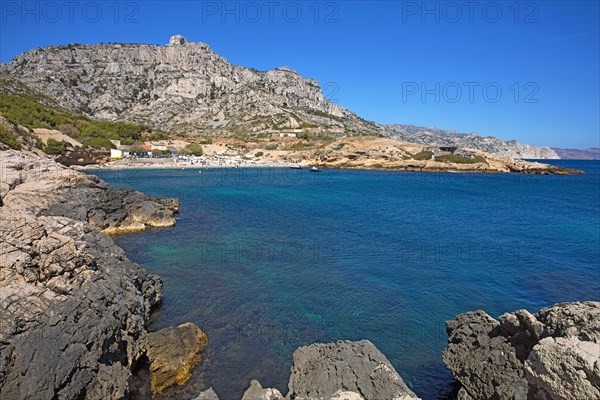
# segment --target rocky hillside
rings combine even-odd
[[[155,128],[196,135],[217,133],[222,134],[313,127],[358,134],[380,132],[381,126],[365,120],[324,98],[322,90],[317,80],[304,78],[291,69],[284,67],[268,71],[260,71],[231,64],[213,51],[204,43],[192,43],[178,35],[171,38],[169,44],[162,46],[142,44],[112,44],[84,45],[74,44],[30,50],[16,57],[8,64],[0,65],[0,73],[17,78],[28,86],[49,96],[68,109],[97,119],[118,120],[147,124]]]
[[[520,143],[514,140],[504,141],[496,137],[490,136],[481,136],[475,133],[468,134],[452,130],[445,130],[432,127],[419,127],[411,125],[386,125],[384,131],[385,136],[407,142],[430,145],[453,146],[464,148],[476,149],[501,156],[510,158],[533,159],[557,159],[561,158],[553,149],[546,147],[537,147],[526,144]]]
[[[552,148],[560,157],[562,159],[569,159],[592,160],[600,160],[600,148],[591,148],[583,150],[579,149],[570,149]]]

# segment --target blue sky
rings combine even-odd
[[[600,146],[600,90],[599,31],[600,11],[598,1],[539,1],[529,2],[479,1],[468,7],[465,2],[377,1],[250,1],[232,2],[212,1],[50,1],[28,2],[0,0],[0,62],[8,62],[17,54],[32,48],[59,44],[113,42],[166,44],[172,34],[181,34],[193,42],[202,41],[233,63],[264,70],[286,65],[320,82],[327,97],[365,118],[381,123],[403,123],[444,128],[514,139],[536,145],[583,148]]]

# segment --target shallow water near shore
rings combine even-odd
[[[600,299],[600,161],[553,161],[555,164],[586,170],[585,175],[551,176],[508,174],[466,174],[329,170],[314,174],[304,170],[280,169],[134,170],[91,171],[115,187],[126,187],[157,195],[181,198],[181,210],[176,227],[114,237],[130,258],[164,279],[164,302],[153,318],[151,330],[192,321],[209,335],[209,343],[189,384],[168,390],[158,398],[188,400],[211,385],[223,400],[238,400],[252,379],[258,379],[264,387],[277,387],[285,396],[293,352],[298,346],[341,339],[370,339],[388,358],[408,384],[423,399],[445,399],[451,389],[452,378],[439,357],[447,341],[443,322],[464,311],[483,309],[494,317],[523,307],[533,312],[557,302]]]

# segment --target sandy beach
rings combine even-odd
[[[269,160],[244,160],[233,157],[196,157],[178,158],[128,158],[120,159],[103,164],[98,164],[83,166],[73,166],[74,169],[81,170],[101,170],[140,169],[180,169],[193,168],[197,169],[210,168],[239,168],[250,167],[254,168],[259,167],[289,167],[296,164]]]

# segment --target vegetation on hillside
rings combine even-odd
[[[12,149],[17,150],[21,150],[21,144],[14,135],[8,132],[4,127],[0,125],[0,142],[5,144],[8,146]]]
[[[432,157],[433,153],[430,151],[422,151],[420,152],[415,154],[411,157],[415,160],[430,160]]]
[[[201,145],[199,144],[188,144],[184,149],[180,151],[181,156],[182,155],[188,155],[199,156],[203,155],[203,150]]]
[[[462,164],[468,164],[483,163],[487,164],[487,161],[482,156],[478,156],[471,158],[466,157],[457,155],[446,155],[442,156],[435,157],[436,161],[448,162]]]
[[[61,140],[62,141],[60,141],[50,138],[47,142],[46,146],[44,147],[44,151],[46,154],[55,155],[62,155],[66,152],[67,143]]]
[[[94,121],[85,116],[68,111],[57,106],[52,108],[39,102],[44,99],[31,94],[11,95],[0,92],[0,114],[13,124],[20,125],[31,129],[38,128],[55,129],[79,141],[85,146],[110,148],[115,147],[108,141],[112,139],[120,140],[122,144],[131,144],[143,140],[165,140],[170,137],[167,133],[160,131],[153,131],[147,126],[119,121],[115,122],[107,121]],[[152,132],[148,137],[142,137],[142,132]]]

